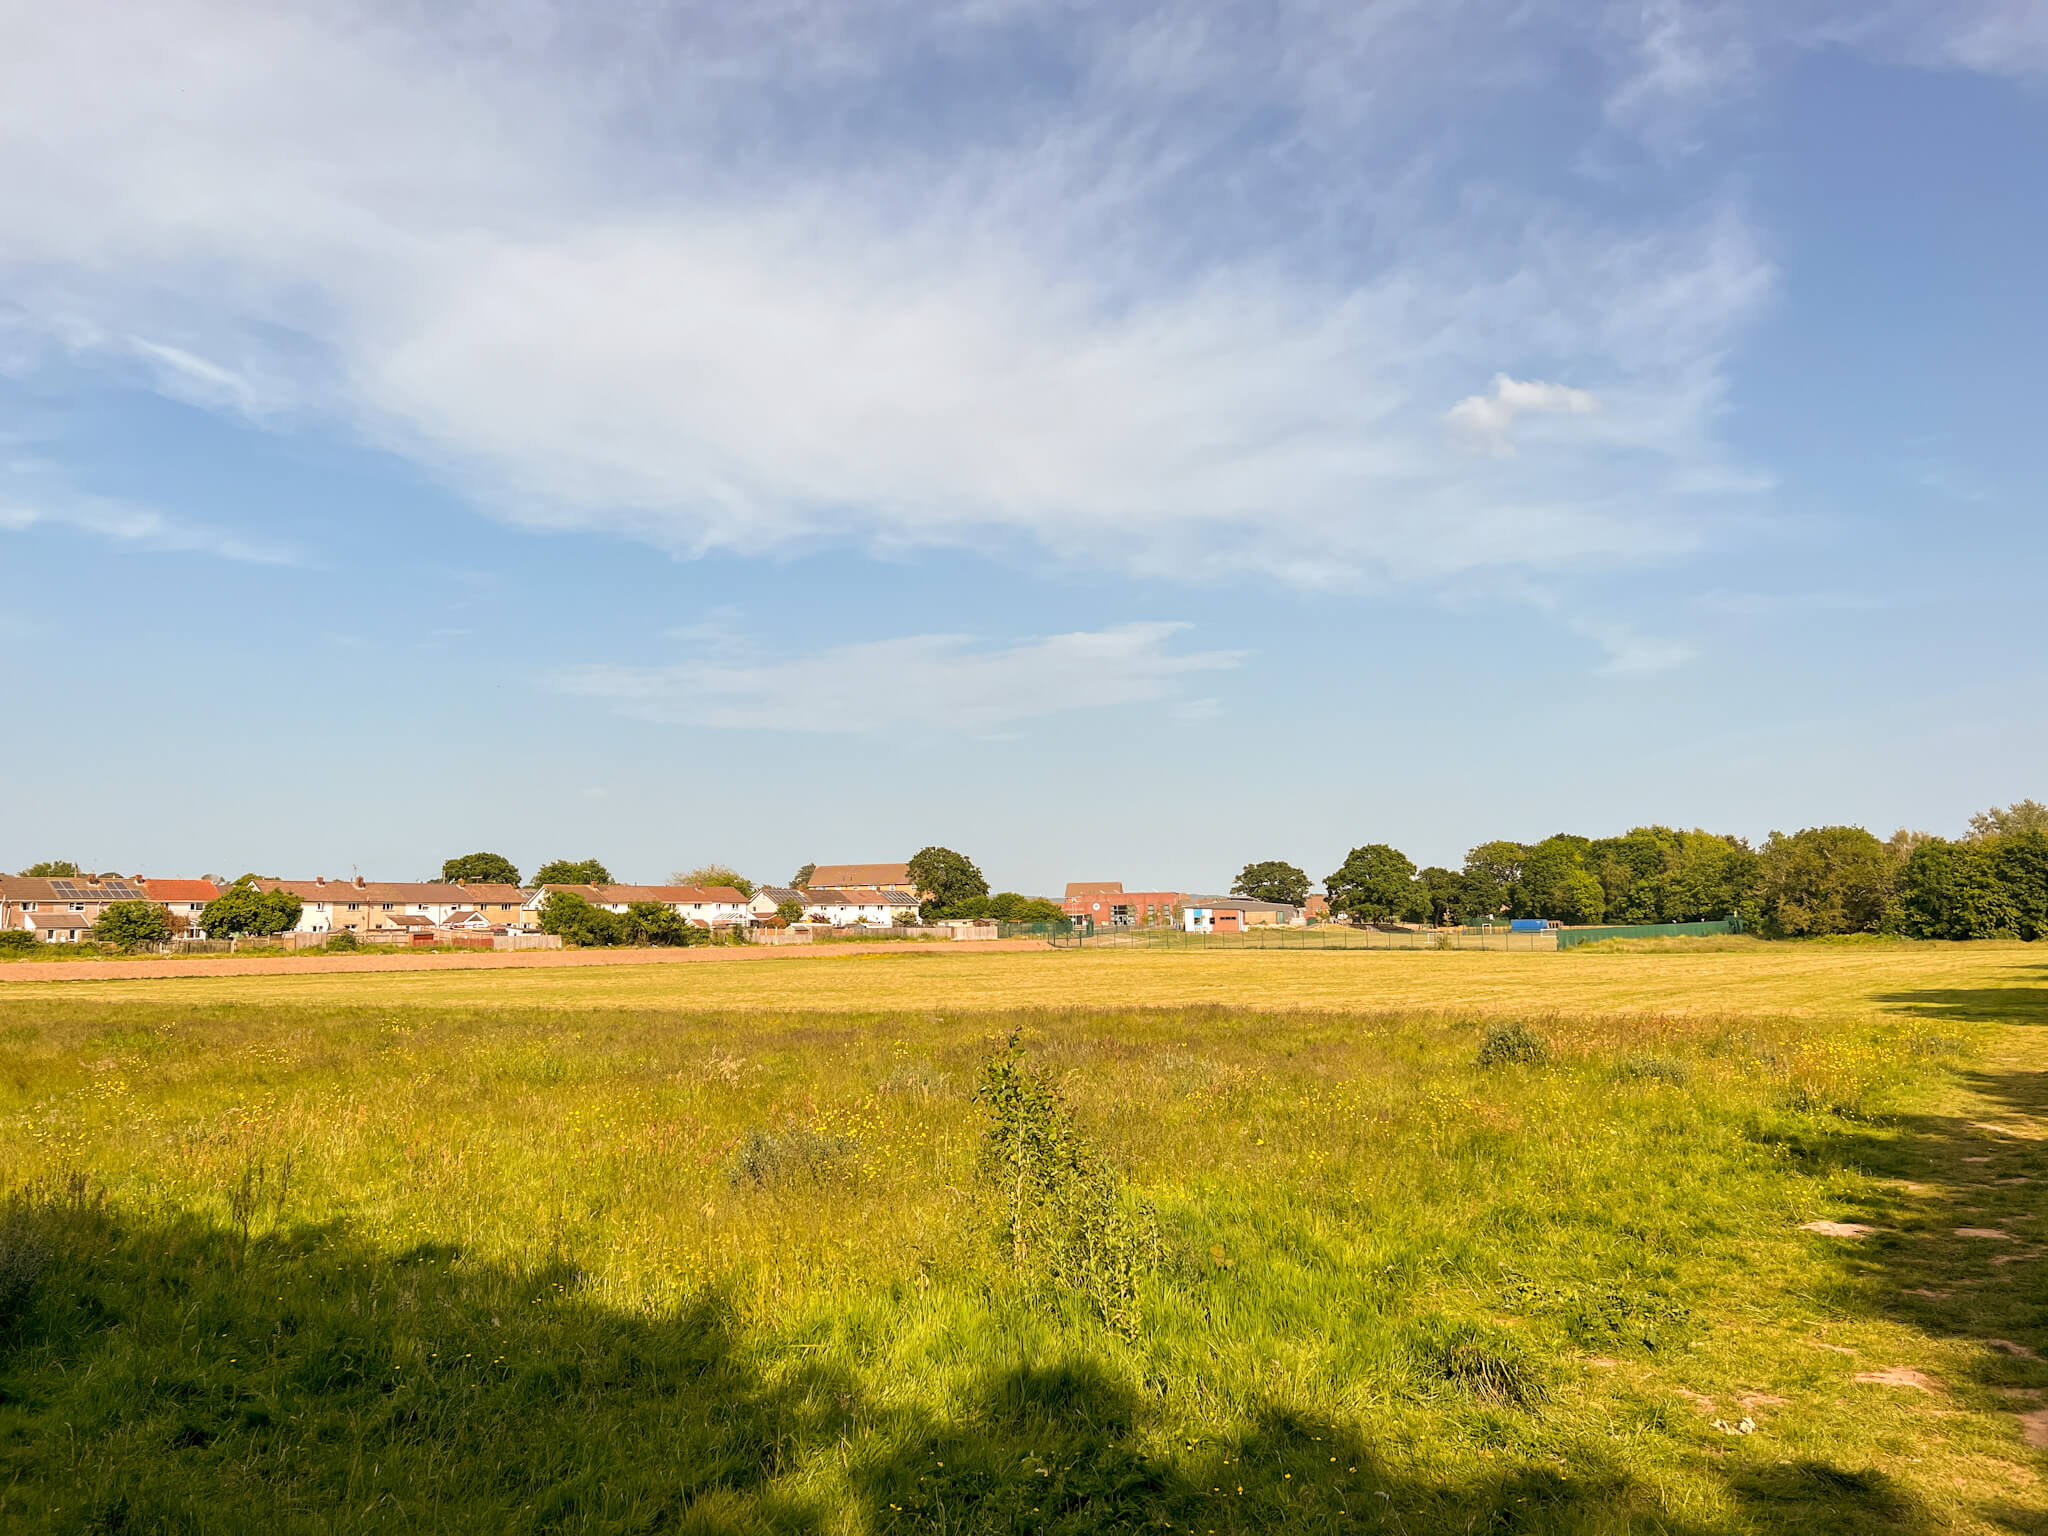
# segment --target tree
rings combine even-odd
[[[1387,844],[1376,844],[1354,848],[1338,870],[1325,877],[1324,883],[1332,912],[1350,915],[1354,920],[1370,922],[1391,918],[1407,910],[1414,894],[1415,865],[1407,857]]]
[[[2048,806],[2029,798],[2005,807],[1994,807],[1970,817],[1970,839],[1979,841],[2000,835],[2029,832],[2048,833]]]
[[[2020,928],[2019,914],[1997,872],[1994,845],[1977,839],[1955,842],[1933,837],[1916,844],[1899,873],[1901,928],[1910,936],[1928,939],[1965,939],[2015,936]]]
[[[817,867],[815,862],[806,863],[800,867],[790,881],[791,888],[802,890],[807,889],[810,881],[814,875]]]
[[[1569,924],[1599,923],[1604,910],[1604,895],[1600,881],[1585,867],[1584,856],[1591,846],[1589,840],[1560,833],[1526,850],[1521,873],[1510,892],[1510,908],[1515,916],[1542,918]]]
[[[633,940],[641,944],[669,947],[687,946],[693,942],[692,931],[704,931],[684,918],[670,905],[656,900],[628,903],[627,917],[630,921]],[[681,884],[692,882],[676,881]]]
[[[1894,891],[1899,868],[1887,846],[1861,827],[1836,826],[1808,829],[1789,835],[1774,831],[1759,850],[1758,896],[1762,926],[1769,935],[1790,937],[1890,931],[1900,918]]]
[[[633,929],[628,917],[594,905],[578,894],[555,889],[540,902],[538,914],[542,932],[562,937],[565,943],[586,947],[601,947],[625,944],[631,939]]]
[[[1229,889],[1232,895],[1299,906],[1305,905],[1310,889],[1310,880],[1300,868],[1280,860],[1266,860],[1247,864]]]
[[[77,878],[81,873],[79,866],[71,861],[55,860],[35,863],[19,871],[19,877],[48,879]]]
[[[300,920],[303,905],[299,896],[280,890],[266,892],[258,889],[253,876],[243,876],[207,905],[201,915],[200,926],[210,939],[273,935],[293,929]]]
[[[958,904],[989,895],[989,886],[976,865],[966,856],[944,847],[928,846],[911,859],[907,869],[909,882],[923,897],[921,911],[926,919],[959,916],[953,909]]]
[[[1480,916],[1500,912],[1508,906],[1511,889],[1520,878],[1527,848],[1520,843],[1496,840],[1482,844],[1470,850],[1466,857],[1464,872],[1468,877],[1468,893],[1482,905],[1467,916]]]
[[[730,867],[716,863],[708,863],[689,870],[671,874],[671,884],[683,886],[708,887],[730,887],[738,889],[744,897],[751,898],[758,888],[757,884]]]
[[[1064,918],[1068,915],[1059,903],[1043,898],[1031,898],[1016,892],[1002,892],[991,896],[966,898],[953,904],[943,915],[950,918],[971,919],[994,919],[1001,922],[1045,922]]]
[[[794,923],[802,920],[805,912],[804,903],[793,898],[786,898],[778,902],[776,910],[778,916],[786,923]]]
[[[104,908],[91,931],[94,940],[130,950],[167,941],[171,931],[170,918],[165,908],[146,899],[112,902]]]
[[[535,886],[584,884],[601,886],[613,883],[609,870],[598,859],[591,858],[578,861],[556,859],[544,864],[533,876]]]
[[[508,859],[496,853],[480,852],[449,859],[443,863],[441,879],[445,882],[455,882],[519,886],[520,882],[519,869]]]
[[[1495,909],[1488,904],[1487,889],[1484,883],[1462,872],[1434,866],[1421,870],[1417,878],[1418,905],[1426,915],[1426,920],[1436,924],[1457,924],[1482,918]]]

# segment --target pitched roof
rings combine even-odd
[[[1119,894],[1123,892],[1123,886],[1121,881],[1097,882],[1087,882],[1069,882],[1066,886],[1066,900],[1073,900],[1083,896],[1106,894]]]
[[[794,888],[774,887],[761,887],[756,890],[755,899],[765,898],[778,904],[787,900],[794,900],[800,903],[805,900],[806,892]]]
[[[37,878],[33,877],[0,877],[0,898],[11,901],[62,902],[82,901],[101,902],[148,899],[145,891],[138,885],[121,879],[88,880],[82,877]]]
[[[205,880],[152,878],[139,881],[146,890],[150,898],[157,901],[212,901],[220,892],[213,882]]]
[[[906,885],[910,883],[907,863],[882,864],[819,865],[812,872],[808,888],[815,891],[824,888],[870,888],[883,885]]]
[[[594,904],[605,905],[651,901],[667,904],[744,904],[747,898],[735,887],[709,887],[634,885],[614,884],[602,886],[583,884],[563,884],[542,886],[539,893],[566,892],[577,895]]]
[[[916,905],[915,899],[906,893],[881,891],[862,888],[811,890],[799,894],[798,898],[811,905],[834,906],[865,906],[872,905],[901,907]]]
[[[93,926],[93,919],[86,914],[67,911],[39,911],[23,914],[25,923],[28,927],[46,929],[85,929]]]
[[[283,890],[300,897],[302,901],[330,902],[366,902],[466,906],[482,902],[520,904],[527,894],[517,886],[497,883],[415,882],[395,882],[343,880],[263,880],[254,883],[263,891]]]

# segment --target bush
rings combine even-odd
[[[1490,1027],[1486,1034],[1477,1057],[1478,1066],[1489,1068],[1507,1064],[1540,1065],[1549,1059],[1549,1047],[1544,1038],[1520,1023]]]
[[[1634,1055],[1621,1060],[1614,1069],[1616,1078],[1625,1081],[1660,1081],[1681,1086],[1690,1079],[1690,1066],[1678,1058],[1649,1055]]]
[[[730,1169],[731,1183],[736,1187],[748,1185],[760,1186],[795,1178],[817,1179],[850,1150],[847,1141],[793,1122],[781,1130],[759,1127],[750,1129],[734,1152]]]
[[[0,930],[0,956],[24,956],[34,954],[41,946],[41,942],[32,930],[20,929]]]
[[[360,951],[363,947],[360,938],[354,930],[341,930],[331,934],[322,947],[327,953],[352,953]]]
[[[1078,1127],[1054,1084],[1042,1074],[1024,1068],[1019,1039],[1013,1033],[1004,1052],[983,1065],[974,1098],[988,1116],[981,1155],[985,1182],[999,1192],[1013,1264],[1089,1300],[1106,1326],[1128,1337],[1143,1321],[1137,1292],[1141,1278],[1159,1267],[1161,1252],[1156,1216],[1150,1204],[1128,1194],[1122,1178]]]
[[[125,951],[167,942],[170,935],[170,919],[166,909],[148,900],[115,901],[105,907],[91,930],[94,939]]]

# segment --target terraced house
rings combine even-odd
[[[593,906],[624,914],[633,903],[654,902],[668,906],[685,919],[711,926],[747,923],[750,915],[747,898],[735,887],[564,884],[543,886],[527,894],[522,922],[531,927],[538,928],[540,906],[550,892],[566,892],[583,898]]]
[[[479,912],[488,926],[514,928],[526,925],[526,891],[516,885],[475,882],[377,882],[359,876],[349,880],[260,880],[255,883],[264,891],[282,890],[299,897],[303,905],[297,931],[312,933],[368,932],[439,926],[458,913]]]
[[[73,878],[0,877],[0,928],[30,930],[47,942],[75,942],[87,936],[86,932],[110,903],[151,899],[145,887],[120,878],[85,875]]]

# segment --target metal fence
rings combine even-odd
[[[1562,929],[1558,935],[1558,948],[1567,949],[1607,939],[1624,938],[1701,937],[1743,932],[1743,926],[1739,917],[1730,917],[1723,920],[1657,924],[1614,925]]]
[[[1102,927],[1046,936],[1056,948],[1182,950],[1478,950],[1533,952],[1552,951],[1558,947],[1558,932],[1512,932],[1504,926],[1389,929],[1338,923],[1323,923],[1303,926],[1259,925],[1240,933],[1189,933],[1174,928]]]

